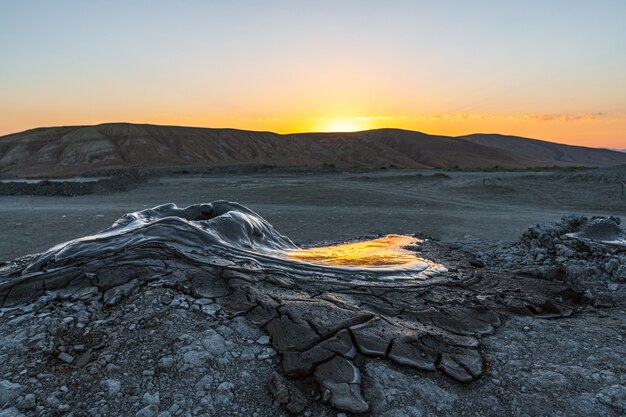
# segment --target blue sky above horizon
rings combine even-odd
[[[496,132],[591,146],[626,148],[626,1],[388,1],[147,1],[26,1],[0,3],[0,134],[42,126],[123,121],[294,132],[400,127],[438,134],[458,135],[476,132]]]

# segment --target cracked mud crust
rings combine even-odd
[[[179,209],[170,205],[128,215],[101,234],[60,245],[40,255],[16,261],[3,268],[0,292],[4,305],[1,325],[8,335],[1,348],[6,385],[0,385],[0,399],[19,414],[40,415],[68,414],[79,415],[276,415],[282,412],[320,415],[341,412],[398,415],[420,415],[429,411],[448,410],[447,414],[464,414],[449,407],[465,395],[468,409],[497,416],[496,411],[516,409],[517,405],[494,392],[487,408],[471,403],[471,391],[506,383],[524,387],[535,378],[538,386],[554,378],[558,385],[568,379],[567,373],[526,371],[522,365],[515,373],[532,375],[520,382],[498,355],[500,334],[491,337],[503,323],[525,323],[521,336],[566,320],[544,320],[568,317],[585,306],[580,292],[561,283],[486,267],[466,252],[429,239],[413,249],[420,256],[445,267],[432,271],[365,271],[304,265],[281,257],[280,252],[296,246],[255,213],[235,203],[218,202]],[[608,416],[622,405],[623,370],[613,362],[605,393],[588,401]],[[420,381],[410,388],[398,389],[407,381]],[[623,337],[623,325],[615,329],[616,337]],[[534,354],[520,347],[520,356]]]

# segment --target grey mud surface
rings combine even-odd
[[[439,356],[435,361],[438,373],[407,364],[406,350],[394,359],[370,360],[360,353],[353,362],[360,371],[360,391],[370,407],[365,415],[380,416],[472,415],[559,416],[616,416],[626,414],[626,398],[624,282],[619,253],[594,253],[593,266],[576,254],[560,254],[570,247],[559,238],[556,251],[534,242],[553,235],[541,232],[512,247],[493,240],[516,240],[531,224],[557,220],[569,213],[624,216],[624,206],[611,184],[577,182],[575,194],[569,181],[540,174],[509,174],[447,173],[451,178],[429,177],[433,171],[421,173],[316,174],[215,177],[182,176],[161,178],[128,193],[65,198],[2,197],[0,206],[5,221],[30,220],[6,229],[6,235],[15,239],[15,248],[5,244],[9,258],[49,248],[52,244],[105,229],[123,213],[173,200],[178,206],[221,198],[242,202],[257,212],[298,244],[335,241],[380,233],[426,233],[455,243],[451,246],[434,242],[425,253],[453,265],[452,272],[478,274],[489,285],[476,295],[504,316],[494,335],[462,320],[469,315],[452,308],[452,329],[476,333],[482,365],[474,375],[471,361],[447,374]],[[265,416],[288,415],[293,411],[308,416],[341,416],[352,412],[339,410],[331,395],[356,382],[344,364],[351,355],[340,342],[335,347],[337,361],[322,359],[313,375],[285,375],[286,360],[283,351],[301,339],[281,341],[280,333],[264,327],[246,314],[232,317],[241,303],[216,300],[209,291],[203,295],[189,287],[153,281],[141,285],[132,279],[126,287],[95,289],[3,310],[0,314],[0,407],[7,407],[0,416],[94,416],[125,415],[142,417],[195,416]],[[530,270],[570,262],[578,268],[597,268],[593,284],[582,278],[575,280],[603,296],[609,295],[613,304],[566,301],[553,320],[504,308],[498,290],[518,281],[523,295],[536,290],[539,302],[575,282],[553,282],[517,275],[526,244],[540,256],[545,249],[547,260],[533,260]],[[291,321],[298,313],[300,300],[292,293],[285,316]],[[465,305],[463,293],[452,288],[448,294],[450,305]],[[434,292],[438,306],[446,305],[445,285]],[[36,250],[20,249],[20,237],[24,246],[45,241]],[[377,311],[388,319],[399,312]],[[559,317],[570,307],[574,310],[570,317]],[[489,296],[496,294],[497,304],[490,304]],[[453,374],[472,382],[459,383]],[[421,318],[401,318],[406,324]]]

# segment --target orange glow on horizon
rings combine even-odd
[[[626,114],[589,114],[583,113],[557,114],[426,114],[409,116],[403,115],[369,115],[355,112],[353,116],[336,116],[308,117],[300,113],[281,116],[244,117],[225,114],[210,116],[191,111],[185,115],[161,113],[144,113],[132,116],[123,113],[105,112],[100,116],[74,113],[70,116],[57,112],[47,111],[36,114],[33,118],[17,118],[5,123],[0,123],[0,136],[39,127],[45,127],[75,125],[90,125],[114,122],[145,123],[152,124],[216,128],[230,128],[260,131],[269,131],[281,134],[317,132],[350,132],[383,128],[394,128],[418,131],[433,135],[460,136],[475,133],[493,133],[525,137],[572,145],[626,149]]]
[[[358,131],[367,130],[367,127],[356,118],[343,118],[331,119],[329,120],[322,118],[319,119],[320,125],[318,131],[323,132],[354,132]]]

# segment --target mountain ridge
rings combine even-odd
[[[626,154],[611,150],[567,145],[527,138],[494,134],[476,134],[454,137],[393,128],[376,129],[357,132],[321,132],[282,134],[265,131],[253,131],[229,128],[211,128],[122,123],[106,123],[97,125],[42,127],[0,136],[0,174],[26,176],[60,176],[77,175],[99,169],[170,167],[190,165],[199,166],[216,166],[265,164],[283,167],[302,166],[306,167],[333,166],[345,168],[379,168],[385,166],[404,168],[483,168],[497,166],[511,168],[547,166],[608,166],[626,164]]]

